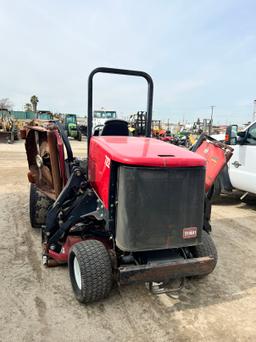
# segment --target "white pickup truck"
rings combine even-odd
[[[228,164],[224,169],[218,178],[215,183],[215,196],[219,194],[222,191],[229,192],[236,189],[243,191],[246,193],[256,194],[256,120],[243,130],[237,133],[237,125],[233,125],[228,127],[226,137],[226,143],[231,145],[234,149],[233,155]]]

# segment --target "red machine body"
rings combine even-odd
[[[109,209],[109,197],[110,177],[111,163],[115,162],[124,165],[136,166],[169,168],[180,167],[200,167],[205,166],[205,159],[196,154],[182,148],[170,144],[170,145],[158,140],[150,138],[115,136],[101,136],[99,137],[92,137],[90,142],[89,159],[89,168],[88,172],[89,180],[91,184],[104,204],[105,208]]]

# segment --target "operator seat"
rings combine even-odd
[[[116,119],[112,119],[105,122],[101,135],[104,136],[129,136],[128,122],[124,120]]]

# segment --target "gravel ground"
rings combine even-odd
[[[0,341],[96,341],[256,341],[256,199],[251,199],[245,203],[240,203],[238,194],[222,198],[213,208],[212,222],[214,239],[218,248],[219,260],[216,271],[205,279],[197,280],[187,280],[184,288],[175,299],[165,294],[155,296],[148,292],[144,285],[115,288],[108,299],[101,302],[85,306],[78,303],[74,298],[68,276],[67,267],[44,268],[41,263],[40,233],[30,227],[28,211],[28,183],[26,175],[27,166],[23,140],[11,145],[0,143],[0,228],[1,232],[0,249],[1,262],[0,269]],[[75,154],[82,156],[85,151],[85,143],[72,141]]]

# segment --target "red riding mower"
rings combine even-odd
[[[140,282],[165,284],[171,279],[206,275],[212,272],[217,262],[217,252],[211,237],[209,189],[217,175],[230,157],[232,152],[227,146],[218,144],[203,137],[197,147],[206,158],[182,148],[151,138],[152,105],[153,101],[153,80],[145,72],[105,68],[97,68],[90,74],[88,82],[88,159],[83,161],[73,157],[70,145],[61,125],[57,122],[48,122],[43,126],[27,127],[25,143],[29,167],[28,179],[31,183],[30,204],[31,226],[42,228],[43,263],[47,266],[68,263],[71,282],[76,298],[81,302],[91,302],[107,297],[115,280],[119,285]],[[106,122],[99,136],[92,135],[93,105],[93,78],[96,73],[108,73],[143,77],[148,82],[147,116],[145,137],[129,137],[128,123],[121,120],[111,120]],[[215,151],[219,153],[215,159]]]

